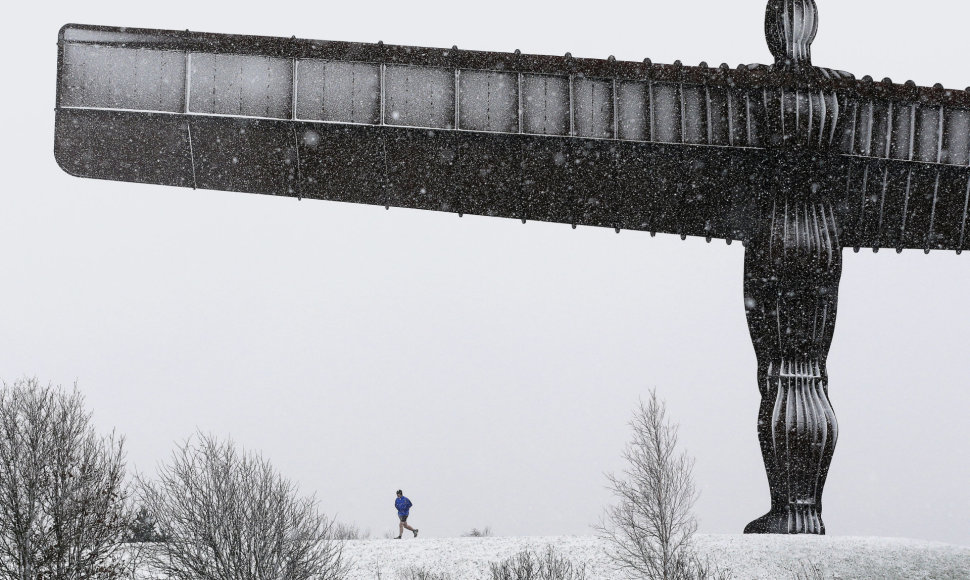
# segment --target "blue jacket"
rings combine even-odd
[[[399,516],[409,516],[409,511],[413,504],[405,495],[401,497],[396,499],[395,502],[395,507],[397,508]]]

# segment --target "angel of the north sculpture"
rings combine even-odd
[[[63,26],[59,39],[55,155],[64,171],[82,177],[298,197],[613,228],[742,241],[745,247],[744,307],[757,358],[761,404],[757,428],[770,489],[771,509],[744,529],[754,533],[824,533],[821,495],[837,438],[837,421],[829,401],[826,362],[835,324],[843,248],[970,250],[970,92],[881,81],[813,66],[809,50],[818,25],[815,0],[769,0],[764,27],[774,64],[712,67],[631,62],[386,45],[72,25]]]

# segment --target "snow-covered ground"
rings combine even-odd
[[[793,578],[803,564],[813,563],[823,571],[826,579],[903,579],[970,580],[970,547],[907,539],[868,537],[808,536],[697,535],[695,539],[699,555],[708,557],[730,572],[732,578],[783,580]],[[585,562],[588,580],[615,580],[619,577],[611,568],[604,552],[604,543],[593,537],[464,537],[460,538],[377,539],[348,541],[344,553],[356,563],[348,580],[397,580],[405,578],[400,573],[411,567],[449,574],[452,580],[488,580],[489,563],[499,561],[525,549],[541,551],[550,543],[576,563]]]

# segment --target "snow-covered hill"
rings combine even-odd
[[[970,547],[906,539],[866,537],[804,536],[697,535],[696,542],[699,554],[709,557],[731,573],[731,578],[783,580],[793,578],[802,565],[811,563],[823,570],[825,578],[850,579],[905,579],[970,580]],[[413,567],[450,575],[453,580],[488,580],[489,562],[497,562],[525,549],[543,551],[547,545],[553,545],[576,562],[586,562],[588,580],[613,580],[617,578],[604,554],[604,544],[594,537],[501,537],[463,538],[376,539],[349,541],[344,553],[356,563],[349,580],[399,580],[406,569]]]

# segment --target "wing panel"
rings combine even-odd
[[[292,114],[293,64],[290,59],[250,55],[194,53],[190,55],[191,68],[189,98],[189,111],[195,113],[288,119]]]
[[[560,222],[571,219],[566,200],[568,196],[570,183],[569,172],[570,149],[568,139],[555,139],[529,138],[524,140],[521,150],[522,184],[523,190],[522,203],[523,213],[519,216],[523,219],[552,222]]]
[[[654,170],[641,161],[656,155],[649,146],[641,143],[635,143],[627,147],[617,148],[616,171],[616,182],[624,186],[618,187],[616,193],[618,209],[614,227],[656,232],[659,225],[656,213],[654,209],[656,191],[652,186]],[[662,228],[658,231],[666,231]]]
[[[587,137],[603,139],[611,139],[615,137],[616,128],[614,124],[614,101],[613,80],[576,78],[573,83],[574,124],[575,134],[581,137]]]
[[[588,60],[390,46],[180,32],[69,26],[62,30],[59,75],[60,106],[221,115],[496,132],[739,147],[760,147],[760,126],[764,120],[764,94],[757,88],[766,72],[760,67],[733,70]]]
[[[190,126],[183,118],[172,115],[99,110],[61,109],[56,112],[54,153],[57,162],[65,171],[74,176],[121,181],[188,187],[194,186],[192,159],[190,153]]]
[[[649,87],[648,82],[627,81],[617,82],[617,106],[618,128],[618,138],[626,140],[643,141],[650,141],[650,112]]]
[[[936,250],[966,250],[969,241],[965,235],[967,228],[967,206],[970,201],[970,169],[937,164],[854,158],[846,165],[844,229],[843,242],[848,246],[857,247]]]
[[[635,143],[620,141],[454,131],[196,115],[171,115],[124,111],[61,109],[57,114],[55,144],[59,164],[70,173],[86,177],[331,200],[571,224],[644,230],[717,238],[742,238],[746,215],[739,207],[752,208],[747,179],[758,160],[756,151]]]
[[[850,97],[849,122],[843,135],[842,152],[847,155],[876,159],[887,159],[962,167],[970,166],[970,104],[964,94],[938,89],[876,85],[875,87],[858,87]]]
[[[942,162],[950,165],[961,166],[970,166],[970,110],[960,109],[947,109],[946,114],[945,130],[943,140],[944,152]]]
[[[931,249],[969,249],[966,244],[962,244],[961,236],[967,226],[967,206],[970,195],[970,171],[952,167],[935,168],[939,175],[931,205],[931,225],[927,241],[927,247]]]
[[[455,201],[455,179],[459,169],[455,163],[454,153],[457,143],[448,131],[388,129],[381,138],[386,145],[387,169],[387,206],[438,211],[454,211]]]
[[[569,135],[571,128],[569,101],[569,78],[562,76],[523,74],[521,78],[523,132],[529,134],[552,135]]]
[[[913,159],[927,163],[940,163],[942,156],[942,146],[943,112],[941,107],[920,106],[916,108],[914,151]]]
[[[758,87],[764,68],[718,69],[418,48],[71,25],[62,29],[56,147],[58,160],[67,171],[83,176],[559,222],[726,238],[744,237],[745,212],[751,209],[749,176],[754,174],[758,146],[765,107]]]
[[[680,89],[680,85],[672,83],[653,83],[651,88],[652,136],[651,140],[662,143],[680,143],[683,135],[682,107]]]
[[[459,78],[459,128],[479,131],[519,133],[519,91],[517,74],[490,71],[463,71]]]
[[[380,66],[373,63],[337,62],[317,60],[301,60],[297,62],[298,81],[297,86],[296,115],[299,119],[368,124],[376,124],[380,122]]]
[[[300,184],[297,179],[297,140],[296,125],[288,122],[259,119],[227,118],[197,116],[187,116],[192,132],[192,153],[194,161],[196,188],[290,196],[297,197],[300,193]]]
[[[64,65],[60,80],[60,106],[164,111],[169,112],[180,112],[184,110],[185,79],[185,66],[186,56],[183,52],[127,48],[95,45],[67,44],[64,49]]]
[[[387,182],[388,164],[385,152],[385,137],[374,128],[365,126],[327,124],[303,122],[294,124],[299,138],[299,179],[301,197],[385,206],[389,204]]]
[[[615,220],[614,200],[615,182],[615,143],[604,140],[570,140],[570,148],[568,168],[569,173],[567,194],[569,214],[567,223],[589,225],[601,227],[613,227]]]
[[[526,219],[535,219],[528,214],[521,195],[525,178],[521,156],[524,144],[531,140],[527,137],[481,134],[471,139],[462,139],[460,151],[461,188],[459,194],[463,213],[487,216]]]
[[[702,86],[682,86],[681,90],[683,102],[682,111],[685,118],[682,139],[684,143],[699,144],[711,144],[709,129],[710,125],[707,113],[707,107],[706,92]]]
[[[709,127],[708,134],[709,144],[724,146],[733,146],[730,136],[727,89],[720,87],[705,87],[705,104]]]
[[[454,128],[455,112],[455,73],[449,69],[415,66],[387,65],[384,72],[384,91],[385,103],[384,122],[390,125],[437,128]]]

